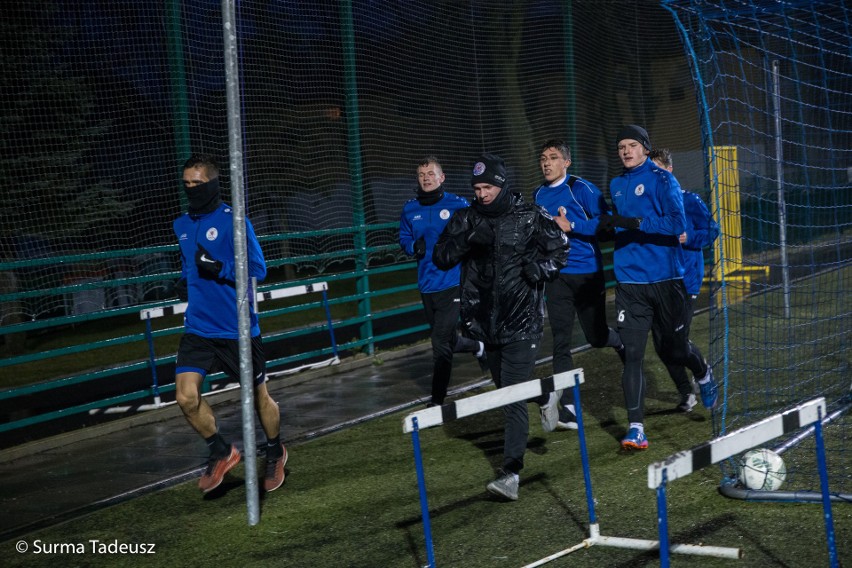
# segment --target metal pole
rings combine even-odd
[[[175,147],[178,163],[183,162],[189,156],[191,149],[189,130],[189,107],[186,82],[181,25],[181,0],[167,0],[165,14],[168,30],[168,41],[169,67],[171,86],[171,94],[174,113],[174,125]],[[187,202],[185,192],[179,190],[180,201],[182,210],[186,210]]]
[[[822,409],[819,409],[819,419],[813,423],[816,446],[817,459],[823,502],[825,528],[830,564],[831,568],[839,568],[839,561],[837,553],[831,500],[830,496],[824,440],[822,433]]]
[[[146,315],[146,338],[148,343],[149,353],[149,358],[152,374],[152,393],[154,397],[154,403],[157,407],[161,405],[161,400],[158,382],[158,377],[156,365],[156,358],[150,312]]]
[[[425,480],[425,472],[422,460],[422,454],[419,436],[419,428],[417,416],[412,418],[413,428],[411,433],[415,459],[415,463],[423,523],[424,536],[428,563],[426,568],[435,568],[434,550],[431,529],[430,518]]]
[[[249,526],[257,525],[259,521],[259,503],[257,479],[256,447],[254,417],[254,391],[251,355],[249,306],[252,299],[248,297],[248,279],[245,207],[243,185],[243,168],[238,59],[235,7],[235,0],[222,0],[228,121],[229,141],[229,155],[234,235],[235,269],[238,318],[243,439],[245,462],[246,492]]]
[[[783,165],[780,86],[779,73],[779,60],[773,60],[772,65],[773,85],[774,119],[776,136],[775,141],[777,190],[779,225],[779,238],[783,283],[784,307],[785,318],[789,319],[791,315],[790,310],[790,287],[789,268],[787,256],[786,229],[786,208],[784,192]]]
[[[564,0],[563,5],[563,27],[565,35],[564,39],[565,59],[565,87],[567,110],[567,119],[566,126],[568,143],[571,149],[572,166],[578,171],[578,154],[576,126],[577,122],[576,111],[576,98],[575,94],[577,89],[575,75],[575,59],[573,46],[574,40],[572,0]]]
[[[595,507],[595,503],[591,481],[590,472],[590,465],[585,436],[584,424],[580,399],[579,376],[575,374],[575,383],[573,387],[573,391],[575,404],[575,414],[578,426],[578,432],[579,446],[583,470],[585,489],[590,526],[596,525],[597,521]]]
[[[667,470],[662,470],[662,482],[657,489],[657,504],[658,518],[659,548],[661,568],[668,568],[670,564],[669,539],[668,531],[667,516],[666,488],[667,480]]]
[[[369,340],[366,346],[369,356],[374,353],[375,345],[373,339],[373,333],[369,278],[367,271],[368,263],[363,176],[361,152],[358,95],[356,71],[355,35],[351,0],[344,0],[341,4],[342,36],[344,48],[344,62],[346,101],[345,112],[348,130],[348,148],[350,160],[353,207],[353,223],[355,227],[354,242],[356,271],[359,275],[356,281],[359,316],[366,318],[360,328],[361,338]]]

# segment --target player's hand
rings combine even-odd
[[[195,257],[195,261],[198,269],[199,275],[205,278],[212,279],[219,278],[219,275],[223,267],[223,263],[213,258],[205,248],[199,244]]]
[[[566,214],[566,208],[561,205],[558,209],[558,216],[554,217],[554,220],[563,232],[568,233],[572,231],[572,226],[571,221],[567,219]]]
[[[422,236],[414,242],[413,249],[414,253],[417,258],[422,258],[425,256],[426,250],[425,238]]]
[[[494,233],[489,224],[486,221],[482,220],[480,222],[469,229],[466,236],[467,242],[472,245],[488,246],[491,245],[494,238]]]
[[[620,227],[626,229],[634,229],[638,230],[642,221],[641,218],[637,218],[621,216],[616,214],[611,216],[611,221],[612,225],[616,227]]]
[[[174,292],[178,299],[184,302],[188,301],[188,293],[187,280],[184,278],[179,278],[175,283],[173,287]]]
[[[639,218],[628,217],[615,214],[612,215],[604,214],[599,217],[599,230],[609,230],[615,227],[618,227],[626,229],[639,229],[642,220]]]
[[[685,232],[679,236],[679,242],[682,244],[686,243],[687,239],[687,233]]]
[[[535,262],[531,262],[523,265],[522,271],[524,276],[530,283],[535,284],[542,280],[542,271],[540,266]]]

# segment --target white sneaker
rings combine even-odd
[[[475,357],[479,365],[482,372],[485,372],[489,370],[488,361],[484,343],[480,341],[478,351],[474,353],[474,357]]]
[[[681,395],[680,401],[676,408],[680,411],[686,413],[691,412],[693,408],[697,405],[697,398],[694,393],[690,393],[686,395]]]
[[[564,431],[567,430],[577,430],[578,426],[575,413],[566,406],[565,405],[564,410],[567,416],[565,420],[560,419],[557,423],[556,430]]]
[[[542,427],[545,431],[550,432],[554,431],[556,429],[559,418],[559,401],[563,390],[558,390],[549,394],[549,398],[546,404],[540,406],[540,412]]]
[[[518,495],[519,479],[513,474],[500,469],[497,479],[488,484],[486,488],[489,493],[514,501],[518,500]]]

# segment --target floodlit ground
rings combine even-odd
[[[418,567],[427,564],[411,438],[402,433],[402,414],[394,414],[292,448],[285,487],[262,498],[260,524],[248,527],[243,464],[229,475],[221,489],[202,499],[194,481],[22,537],[30,549],[22,555],[13,550],[17,542],[5,542],[4,566],[179,566]],[[502,417],[496,410],[421,432],[437,567],[519,567],[584,540],[589,522],[576,432],[543,432],[532,404],[531,436],[518,502],[504,503],[493,500],[484,490],[502,456]],[[672,411],[678,400],[672,383],[650,352],[647,362],[649,381],[647,431],[651,446],[646,452],[623,454],[617,441],[626,431],[619,363],[613,352],[597,351],[577,356],[577,364],[584,367],[587,381],[582,392],[592,481],[602,535],[657,539],[655,492],[647,488],[647,465],[706,440],[711,430],[708,413],[699,407],[688,416]],[[719,469],[713,466],[669,485],[668,505],[671,542],[742,548],[741,561],[673,555],[672,566],[812,567],[828,565],[822,509],[819,505],[746,503],[726,499],[718,494]],[[595,546],[553,561],[549,566],[596,567],[658,566],[657,554]],[[834,506],[836,537],[842,561],[852,562],[852,507]],[[93,552],[93,546],[114,544],[154,544],[153,554]],[[706,334],[703,318],[695,318],[696,339]]]

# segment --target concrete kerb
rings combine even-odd
[[[132,416],[124,417],[99,425],[87,427],[12,447],[0,450],[0,463],[5,463],[43,452],[52,450],[65,445],[98,437],[115,432],[181,417],[182,413],[177,405],[171,404],[162,408],[141,412]],[[321,377],[337,374],[399,358],[411,356],[432,348],[428,341],[412,346],[380,352],[372,356],[360,354],[341,360],[340,364],[314,369],[310,369],[269,382],[267,387],[272,394],[291,386],[299,384]],[[240,388],[207,395],[207,401],[212,406],[241,399]]]

